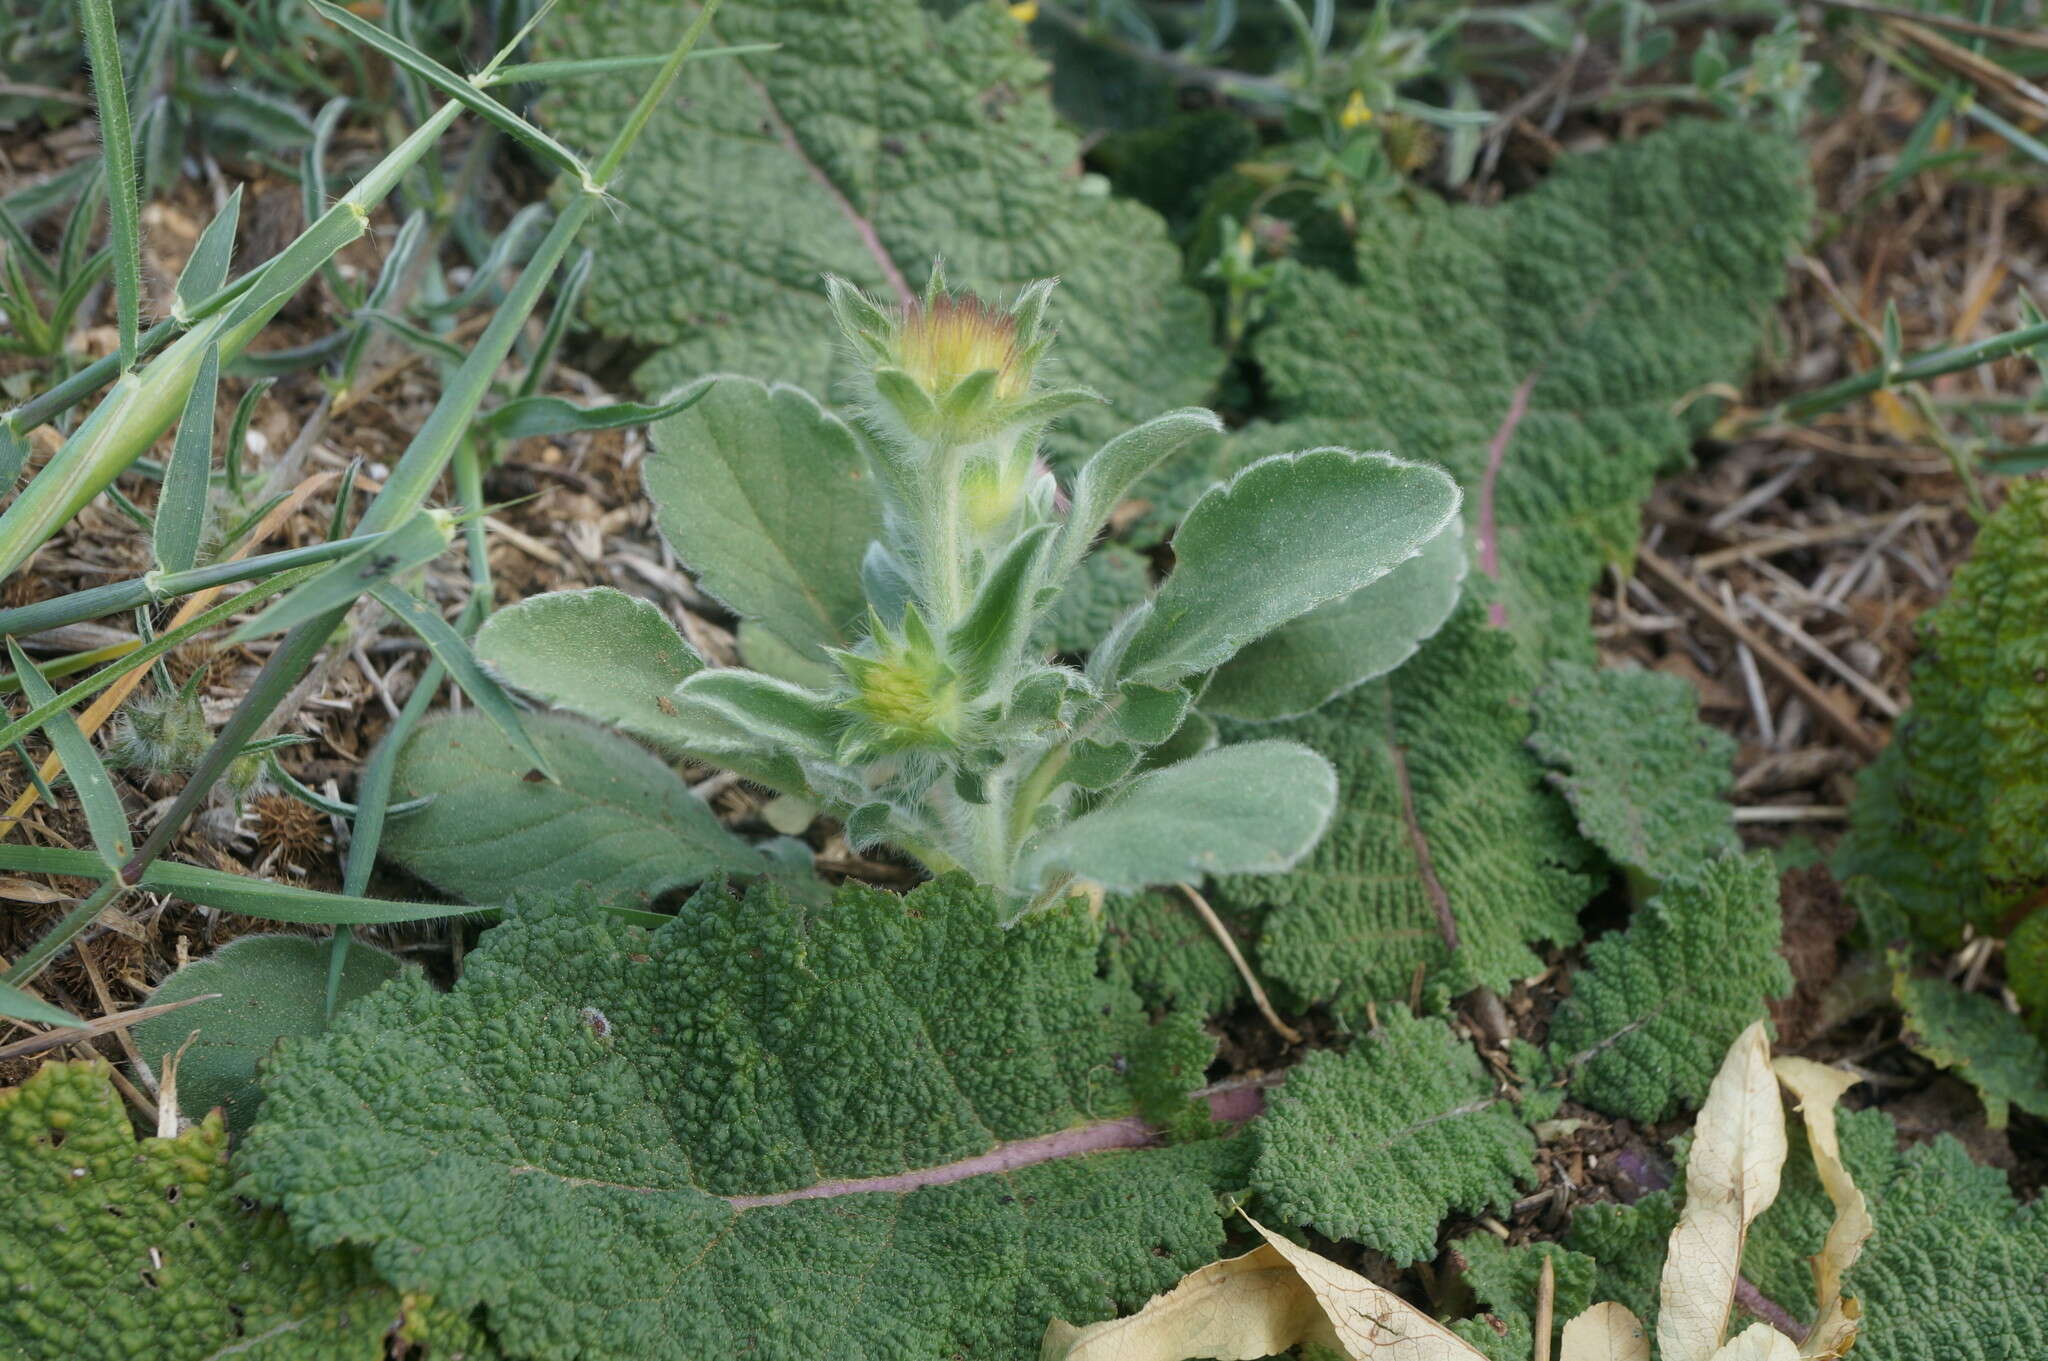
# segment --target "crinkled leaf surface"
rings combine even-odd
[[[1784,254],[1804,229],[1810,207],[1798,148],[1740,125],[1684,124],[1634,143],[1564,160],[1547,181],[1497,208],[1449,207],[1431,198],[1386,208],[1360,224],[1357,286],[1305,268],[1284,272],[1253,350],[1285,414],[1355,419],[1348,443],[1444,463],[1467,489],[1466,514],[1479,569],[1502,582],[1499,614],[1539,654],[1590,657],[1585,598],[1604,561],[1627,559],[1638,533],[1638,508],[1656,472],[1680,459],[1689,443],[1681,406],[1708,383],[1739,377],[1756,342],[1760,315],[1782,290]]]
[[[1923,619],[1923,650],[1913,672],[1913,708],[1862,782],[1839,866],[1845,880],[1873,883],[1904,911],[1918,931],[1940,946],[1957,944],[1966,923],[1991,934],[2005,935],[2048,889],[2048,688],[2039,678],[2048,661],[2048,483],[2015,481],[2005,505],[1983,526],[1968,561],[1956,572],[1947,600]]]
[[[1380,1010],[1383,1030],[1361,1038],[1344,1055],[1322,1050],[1309,1055],[1273,1094],[1258,1127],[1260,1148],[1252,1179],[1270,1220],[1311,1226],[1333,1238],[1355,1240],[1406,1263],[1434,1255],[1437,1227],[1449,1212],[1504,1211],[1529,1173],[1535,1144],[1508,1102],[1498,1099],[1493,1081],[1474,1050],[1438,1018],[1413,1018],[1397,1004]]]
[[[321,1034],[328,1022],[327,997],[333,942],[294,935],[256,935],[237,938],[211,954],[182,966],[151,993],[147,1004],[156,1006],[215,993],[219,996],[138,1023],[132,1033],[138,1053],[161,1076],[165,1055],[178,1052],[195,1030],[198,1034],[177,1064],[177,1104],[187,1117],[198,1121],[218,1105],[231,1131],[246,1132],[262,1099],[255,1071],[283,1037]],[[373,991],[399,972],[399,962],[389,954],[360,943],[350,944],[335,996],[337,1010]]]
[[[1921,1056],[1942,1067],[1952,1069],[1980,1092],[1991,1129],[2005,1129],[2013,1107],[2048,1119],[2048,1051],[2022,1020],[1988,996],[1969,992],[1941,977],[1909,977],[1902,971],[1895,980],[1894,995],[1905,1015],[1905,1039]]]
[[[1732,738],[1697,721],[1697,692],[1681,677],[1634,669],[1596,670],[1573,663],[1553,662],[1547,684],[1535,695],[1535,725],[1530,742],[1575,812],[1581,832],[1618,862],[1659,880],[1695,869],[1701,862],[1740,849],[1727,799],[1735,744]]]
[[[6,1186],[6,1212],[0,1216],[0,1354],[21,1361],[201,1361],[230,1356],[260,1361],[383,1361],[391,1333],[433,1343],[432,1356],[450,1361],[498,1355],[476,1328],[419,1300],[405,1301],[376,1278],[365,1255],[351,1249],[313,1250],[300,1246],[276,1211],[254,1207],[231,1191],[225,1124],[215,1115],[174,1138],[137,1138],[104,1062],[47,1062],[18,1087],[0,1090],[0,1183]]]
[[[1576,1098],[1611,1114],[1654,1122],[1703,1097],[1733,1038],[1766,1013],[1766,1000],[1790,992],[1793,977],[1780,952],[1779,877],[1767,853],[1711,861],[1690,874],[1673,877],[1636,915],[1628,928],[1591,942],[1571,995],[1556,1011],[1549,1038],[1553,1054],[1574,1070],[1571,1089]]]
[[[659,392],[708,371],[729,370],[790,382],[823,395],[848,372],[820,278],[830,270],[890,302],[907,300],[942,254],[950,280],[989,297],[1045,276],[1060,276],[1061,376],[1104,393],[1110,407],[1077,413],[1075,449],[1091,448],[1133,420],[1203,400],[1221,367],[1206,301],[1181,281],[1182,262],[1157,215],[1134,202],[1111,198],[1075,175],[1079,146],[1058,124],[1021,26],[996,5],[971,5],[943,20],[912,0],[736,0],[721,7],[706,42],[782,44],[778,51],[686,66],[672,98],[646,130],[620,192],[628,206],[615,223],[600,223],[587,315],[604,331],[659,350],[638,372],[642,388]],[[552,57],[614,56],[625,33],[637,50],[661,51],[675,42],[694,10],[662,0],[582,1],[543,31]],[[633,81],[572,81],[544,109],[549,123],[572,146],[604,147],[638,94]]]
[[[1554,1271],[1554,1328],[1591,1306],[1597,1266],[1593,1259],[1548,1242],[1532,1242],[1511,1247],[1489,1233],[1474,1233],[1451,1245],[1465,1280],[1487,1313],[1451,1325],[1456,1333],[1495,1361],[1523,1361],[1532,1354],[1535,1311],[1542,1263],[1548,1257]]]
[[[1541,767],[1525,745],[1529,721],[1520,707],[1533,683],[1505,634],[1486,625],[1482,603],[1468,597],[1441,632],[1393,676],[1363,685],[1304,719],[1240,729],[1245,733],[1293,738],[1327,754],[1337,764],[1341,802],[1329,832],[1303,864],[1284,876],[1218,881],[1220,902],[1245,909],[1270,904],[1259,948],[1261,971],[1306,1001],[1341,995],[1348,1003],[1406,995],[1417,963],[1425,965],[1431,985],[1459,993],[1481,982],[1501,988],[1544,967],[1531,942],[1573,942],[1597,857],[1572,828],[1569,811],[1543,780]],[[1441,924],[1446,915],[1455,924],[1459,946],[1448,949]]]
[[[1147,1004],[1186,1010],[1205,1017],[1224,1011],[1248,993],[1242,977],[1207,926],[1179,891],[1155,891],[1109,897],[1104,902],[1103,960],[1108,974],[1127,979]],[[1256,936],[1256,922],[1249,913],[1218,912],[1248,955],[1248,941]]]
[[[1960,1142],[1947,1135],[1900,1151],[1893,1120],[1879,1109],[1841,1114],[1838,1128],[1843,1162],[1867,1200],[1876,1230],[1846,1278],[1844,1291],[1862,1304],[1863,1326],[1851,1356],[1862,1361],[2027,1361],[2048,1353],[2048,1204],[2016,1202],[2003,1171],[1974,1163]],[[1752,1227],[1743,1257],[1744,1275],[1797,1320],[1811,1320],[1814,1304],[1808,1258],[1820,1250],[1835,1215],[1804,1138],[1795,1131],[1780,1196]],[[1601,1294],[1617,1281],[1609,1267],[1628,1262],[1635,1277],[1663,1256],[1655,1229],[1671,1224],[1669,1199],[1661,1194],[1631,1207],[1589,1206],[1575,1214],[1570,1243],[1602,1260]]]
[[[421,723],[400,755],[394,776],[394,799],[432,798],[431,804],[388,823],[381,850],[387,857],[446,892],[473,903],[502,904],[521,892],[588,883],[607,904],[640,908],[668,890],[720,876],[762,873],[767,862],[728,829],[665,763],[628,739],[565,715],[529,714],[523,723],[560,775],[559,783],[526,778],[531,768],[488,719],[466,712]]]
[[[742,1354],[783,1359],[1027,1355],[1051,1316],[1097,1318],[1134,1305],[1215,1254],[1223,1233],[1212,1185],[1243,1141],[1099,1152],[1148,1141],[1118,1060],[1141,1071],[1150,1033],[1130,995],[1095,978],[1096,937],[1082,916],[1058,910],[1000,930],[992,897],[954,876],[902,897],[848,885],[827,910],[805,911],[758,884],[743,900],[707,887],[658,930],[620,924],[579,903],[535,904],[488,933],[450,994],[404,978],[347,1012],[323,1039],[289,1048],[268,1068],[265,1110],[242,1158],[254,1189],[282,1200],[302,1236],[367,1244],[388,1280],[464,1305],[479,1303],[507,1349],[524,1357],[685,1361]]]
[[[643,474],[662,534],[704,589],[808,661],[823,661],[821,648],[848,644],[867,610],[859,573],[862,556],[881,532],[882,510],[867,460],[852,431],[802,390],[738,377],[720,377],[703,399],[652,427],[653,449]]]

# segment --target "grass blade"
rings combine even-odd
[[[517,707],[500,685],[483,670],[465,640],[442,616],[417,598],[385,582],[369,592],[425,642],[433,656],[532,767],[553,779],[553,772],[520,723]]]
[[[220,362],[218,345],[208,347],[179,424],[153,524],[153,544],[158,570],[168,573],[183,573],[194,569],[206,515],[213,453],[214,421]]]
[[[215,605],[175,629],[168,630],[140,647],[129,643],[115,644],[115,649],[128,648],[117,661],[47,701],[36,703],[27,713],[0,728],[0,746],[8,746],[43,725],[52,715],[66,710],[105,689],[136,668],[150,663],[231,615],[245,610],[258,600],[307,580],[316,569],[306,567],[296,572],[282,574],[240,595]],[[19,675],[3,678],[18,683]]]
[[[319,891],[192,865],[165,862],[149,865],[136,886],[166,893],[200,905],[279,922],[314,924],[384,924],[468,914],[480,910],[471,905],[375,899]],[[89,877],[106,873],[88,852],[0,843],[0,869],[21,873]]]
[[[523,397],[508,401],[481,419],[480,426],[488,435],[507,440],[572,432],[593,431],[648,424],[684,410],[708,394],[712,384],[706,382],[672,403],[654,405],[626,402],[584,408],[561,398],[541,395]]]
[[[19,988],[29,982],[75,938],[91,925],[105,909],[126,890],[117,875],[104,881],[95,891],[33,943],[0,978],[0,983]],[[87,864],[92,864],[95,857],[83,852],[66,852]],[[103,866],[95,869],[82,868],[74,872],[83,876],[103,872]]]
[[[531,355],[527,370],[517,389],[517,397],[533,396],[547,378],[556,352],[580,306],[580,299],[594,268],[594,252],[586,247],[564,273],[540,341]]]
[[[234,631],[227,640],[230,645],[275,633],[345,608],[392,577],[433,560],[452,543],[452,517],[444,512],[420,511],[395,530],[329,566],[298,589]]]
[[[238,185],[222,208],[203,231],[176,285],[172,307],[172,316],[189,326],[193,306],[218,292],[225,284],[230,266],[244,187]]]
[[[661,66],[668,58],[666,54],[645,54],[581,59],[555,60],[514,64],[499,68],[487,78],[480,77],[478,83],[487,87],[510,83],[542,82],[595,76],[624,74]],[[773,41],[701,49],[690,52],[685,60],[694,61],[760,54],[779,50],[782,45]]]
[[[83,1027],[86,1022],[11,985],[0,983],[0,1017],[68,1027]]]
[[[326,0],[307,0],[317,13],[512,137],[524,143],[539,156],[588,186],[591,178],[581,159],[557,140],[487,94],[478,86],[391,34]]]
[[[111,0],[81,0],[81,16],[99,114],[107,173],[108,205],[115,264],[115,286],[121,370],[132,370],[137,358],[141,258],[138,189],[131,120]]]
[[[70,778],[85,813],[96,850],[110,868],[117,868],[131,852],[128,823],[120,798],[100,758],[78,726],[68,708],[60,708],[51,713],[42,726]],[[10,636],[6,647],[29,704],[44,706],[56,699],[53,689]]]
[[[0,423],[0,497],[11,491],[26,463],[30,450],[27,440],[7,425]]]

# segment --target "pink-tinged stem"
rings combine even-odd
[[[1137,1117],[1126,1117],[1000,1144],[986,1153],[951,1163],[877,1177],[836,1181],[760,1195],[723,1197],[736,1211],[768,1207],[804,1200],[860,1194],[899,1194],[1089,1153],[1150,1146],[1160,1142],[1161,1132]],[[1236,1124],[1256,1116],[1264,1106],[1264,1086],[1251,1084],[1214,1091],[1207,1098],[1213,1118]]]
[[[1533,389],[1540,376],[1540,370],[1529,374],[1513,392],[1507,412],[1489,442],[1487,462],[1479,487],[1476,535],[1480,570],[1497,581],[1501,575],[1496,500],[1496,488],[1507,450],[1519,425],[1526,414]],[[1490,622],[1497,626],[1505,625],[1505,612],[1500,602],[1494,602],[1489,609]]]

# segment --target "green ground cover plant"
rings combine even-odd
[[[56,905],[1,967],[0,1184],[0,1355],[692,1361],[702,1358],[1549,1361],[2024,1361],[2048,1349],[2043,1208],[1953,1138],[1911,1144],[1854,1045],[1816,1047],[1794,1016],[1813,919],[1736,815],[1738,749],[1684,675],[1606,664],[1590,601],[1631,569],[1651,493],[1708,439],[1800,419],[2043,343],[2048,323],[1916,356],[1873,326],[1874,370],[1734,411],[1816,214],[1803,122],[1818,79],[1799,19],[1561,3],[1503,20],[1440,6],[773,0],[363,7],[294,0],[128,7],[82,0],[75,19],[103,151],[94,168],[0,201],[0,307],[8,318],[0,577],[31,584],[95,507],[132,521],[147,570],[0,605],[16,792],[72,844],[0,837],[0,871]],[[1987,517],[1916,659],[1912,708],[1861,784],[1834,867],[1857,913],[1829,1005],[1866,1017],[2023,1151],[2048,1113],[2042,596],[2048,498],[1976,446],[1940,438]],[[507,574],[496,537],[533,468],[582,489],[600,478],[556,456],[611,436],[639,572]],[[272,381],[311,375],[327,417],[372,399],[397,372],[426,388],[388,461],[337,463],[311,512],[251,462]],[[154,974],[146,1004],[89,1019],[58,973],[149,894],[272,925]],[[1630,79],[1584,136],[1492,185],[1512,120],[1483,108],[1501,68],[1594,41]],[[154,316],[145,209],[196,146],[289,179],[307,226],[252,262],[254,195],[227,188]],[[280,725],[331,661],[370,662],[387,627],[413,672],[335,783]],[[331,875],[237,874],[180,838],[261,790],[345,844]],[[86,114],[40,28],[6,94],[55,126]],[[74,339],[92,317],[111,322],[98,359]],[[272,548],[273,516],[320,522]],[[227,707],[213,678],[253,656]]]

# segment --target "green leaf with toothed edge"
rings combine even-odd
[[[1735,740],[1697,720],[1698,694],[1682,677],[1635,669],[1595,670],[1572,663],[1554,662],[1534,702],[1536,724],[1529,745],[1553,772],[1550,778],[1572,806],[1582,833],[1619,863],[1659,879],[1691,871],[1702,862],[1740,849],[1729,802]]]
[[[1398,1004],[1380,1009],[1381,1028],[1355,1041],[1348,1053],[1315,1052],[1291,1071],[1256,1127],[1261,1147],[1252,1177],[1264,1220],[1311,1226],[1332,1238],[1357,1241],[1406,1263],[1435,1255],[1438,1224],[1452,1211],[1504,1213],[1531,1174],[1535,1142],[1508,1102],[1497,1097],[1494,1080],[1472,1047],[1438,1018],[1415,1018]]]
[[[485,936],[449,994],[403,979],[349,1009],[321,1040],[288,1046],[265,1071],[265,1110],[240,1157],[252,1193],[280,1199],[308,1242],[360,1242],[394,1285],[474,1307],[510,1351],[537,1361],[690,1361],[709,1356],[1030,1355],[1050,1316],[1101,1318],[1138,1304],[1217,1252],[1224,1232],[1214,1189],[1243,1177],[1243,1140],[1117,1152],[1146,1133],[1128,1120],[1140,1079],[1192,1061],[1185,1029],[1162,1036],[1164,1070],[1134,997],[1096,978],[1094,931],[1078,908],[1058,908],[1002,930],[993,897],[952,875],[902,897],[848,885],[823,909],[798,908],[763,886],[741,898],[707,887],[660,929],[619,926],[577,900],[535,900]],[[1000,1150],[1018,1165],[995,1176],[969,1161]]]
[[[1905,1039],[1915,1052],[1940,1067],[1953,1070],[1980,1093],[1990,1129],[2006,1128],[2012,1107],[2048,1119],[2048,1051],[2023,1020],[1989,996],[1967,991],[1942,977],[1911,977],[1909,959],[1894,951],[1889,960],[1894,971],[1893,994],[1905,1017]]]
[[[990,298],[1059,275],[1060,381],[1095,389],[1109,400],[1063,417],[1052,436],[1060,452],[1084,456],[1137,419],[1204,400],[1222,367],[1207,302],[1182,280],[1182,261],[1158,216],[1078,175],[1080,144],[1059,122],[1044,90],[1045,68],[1001,6],[972,4],[943,19],[911,0],[726,0],[706,41],[780,43],[778,50],[689,66],[638,148],[617,221],[602,223],[587,315],[600,330],[658,349],[635,375],[644,393],[662,393],[707,371],[747,372],[824,394],[841,392],[853,368],[833,329],[822,276],[836,273],[888,303],[907,301],[924,283],[935,256],[955,283]],[[550,58],[605,55],[622,31],[661,47],[692,13],[665,0],[575,0],[538,38]],[[630,106],[630,88],[586,80],[548,97],[541,115],[570,145],[598,145]]]
[[[1530,724],[1523,706],[1535,680],[1504,632],[1487,626],[1483,584],[1417,655],[1388,677],[1362,685],[1305,717],[1276,724],[1226,724],[1225,740],[1250,736],[1291,738],[1327,754],[1337,765],[1341,798],[1328,835],[1300,865],[1282,876],[1218,879],[1212,894],[1220,907],[1266,911],[1259,946],[1259,972],[1304,1002],[1331,998],[1356,1016],[1365,1002],[1408,996],[1419,967],[1430,990],[1455,995],[1481,983],[1500,989],[1544,969],[1534,942],[1571,943],[1581,933],[1577,914],[1592,893],[1599,855],[1575,833],[1567,807],[1544,783],[1541,767],[1524,744]]]
[[[1341,418],[1356,425],[1344,442],[1444,464],[1466,490],[1465,512],[1478,571],[1498,582],[1497,614],[1531,654],[1592,660],[1585,601],[1605,563],[1627,561],[1639,534],[1639,509],[1657,473],[1682,461],[1691,441],[1688,411],[1712,385],[1740,379],[1758,342],[1761,317],[1784,289],[1786,254],[1805,230],[1812,207],[1801,150],[1791,142],[1736,124],[1684,122],[1636,142],[1565,158],[1538,186],[1495,207],[1450,206],[1428,195],[1388,202],[1361,221],[1356,238],[1359,285],[1298,265],[1282,266],[1251,348],[1281,415]]]
[[[352,1248],[310,1249],[298,1242],[281,1214],[243,1198],[228,1167],[227,1127],[211,1116],[172,1138],[139,1138],[105,1062],[47,1062],[17,1087],[0,1089],[0,1179],[8,1190],[8,1212],[0,1218],[0,1271],[10,1286],[0,1301],[0,1353],[15,1361],[207,1361],[229,1356],[255,1361],[383,1361],[391,1344],[417,1343],[440,1361],[484,1361],[501,1353],[470,1320],[423,1297],[404,1298],[376,1278],[366,1253]]]
[[[1571,996],[1558,1007],[1548,1040],[1555,1060],[1572,1072],[1571,1091],[1576,1099],[1614,1115],[1652,1123],[1702,1099],[1730,1044],[1748,1025],[1766,1016],[1766,1002],[1791,992],[1792,974],[1780,951],[1779,875],[1767,853],[1727,856],[1666,880],[1659,894],[1638,910],[1628,927],[1589,944]]]

